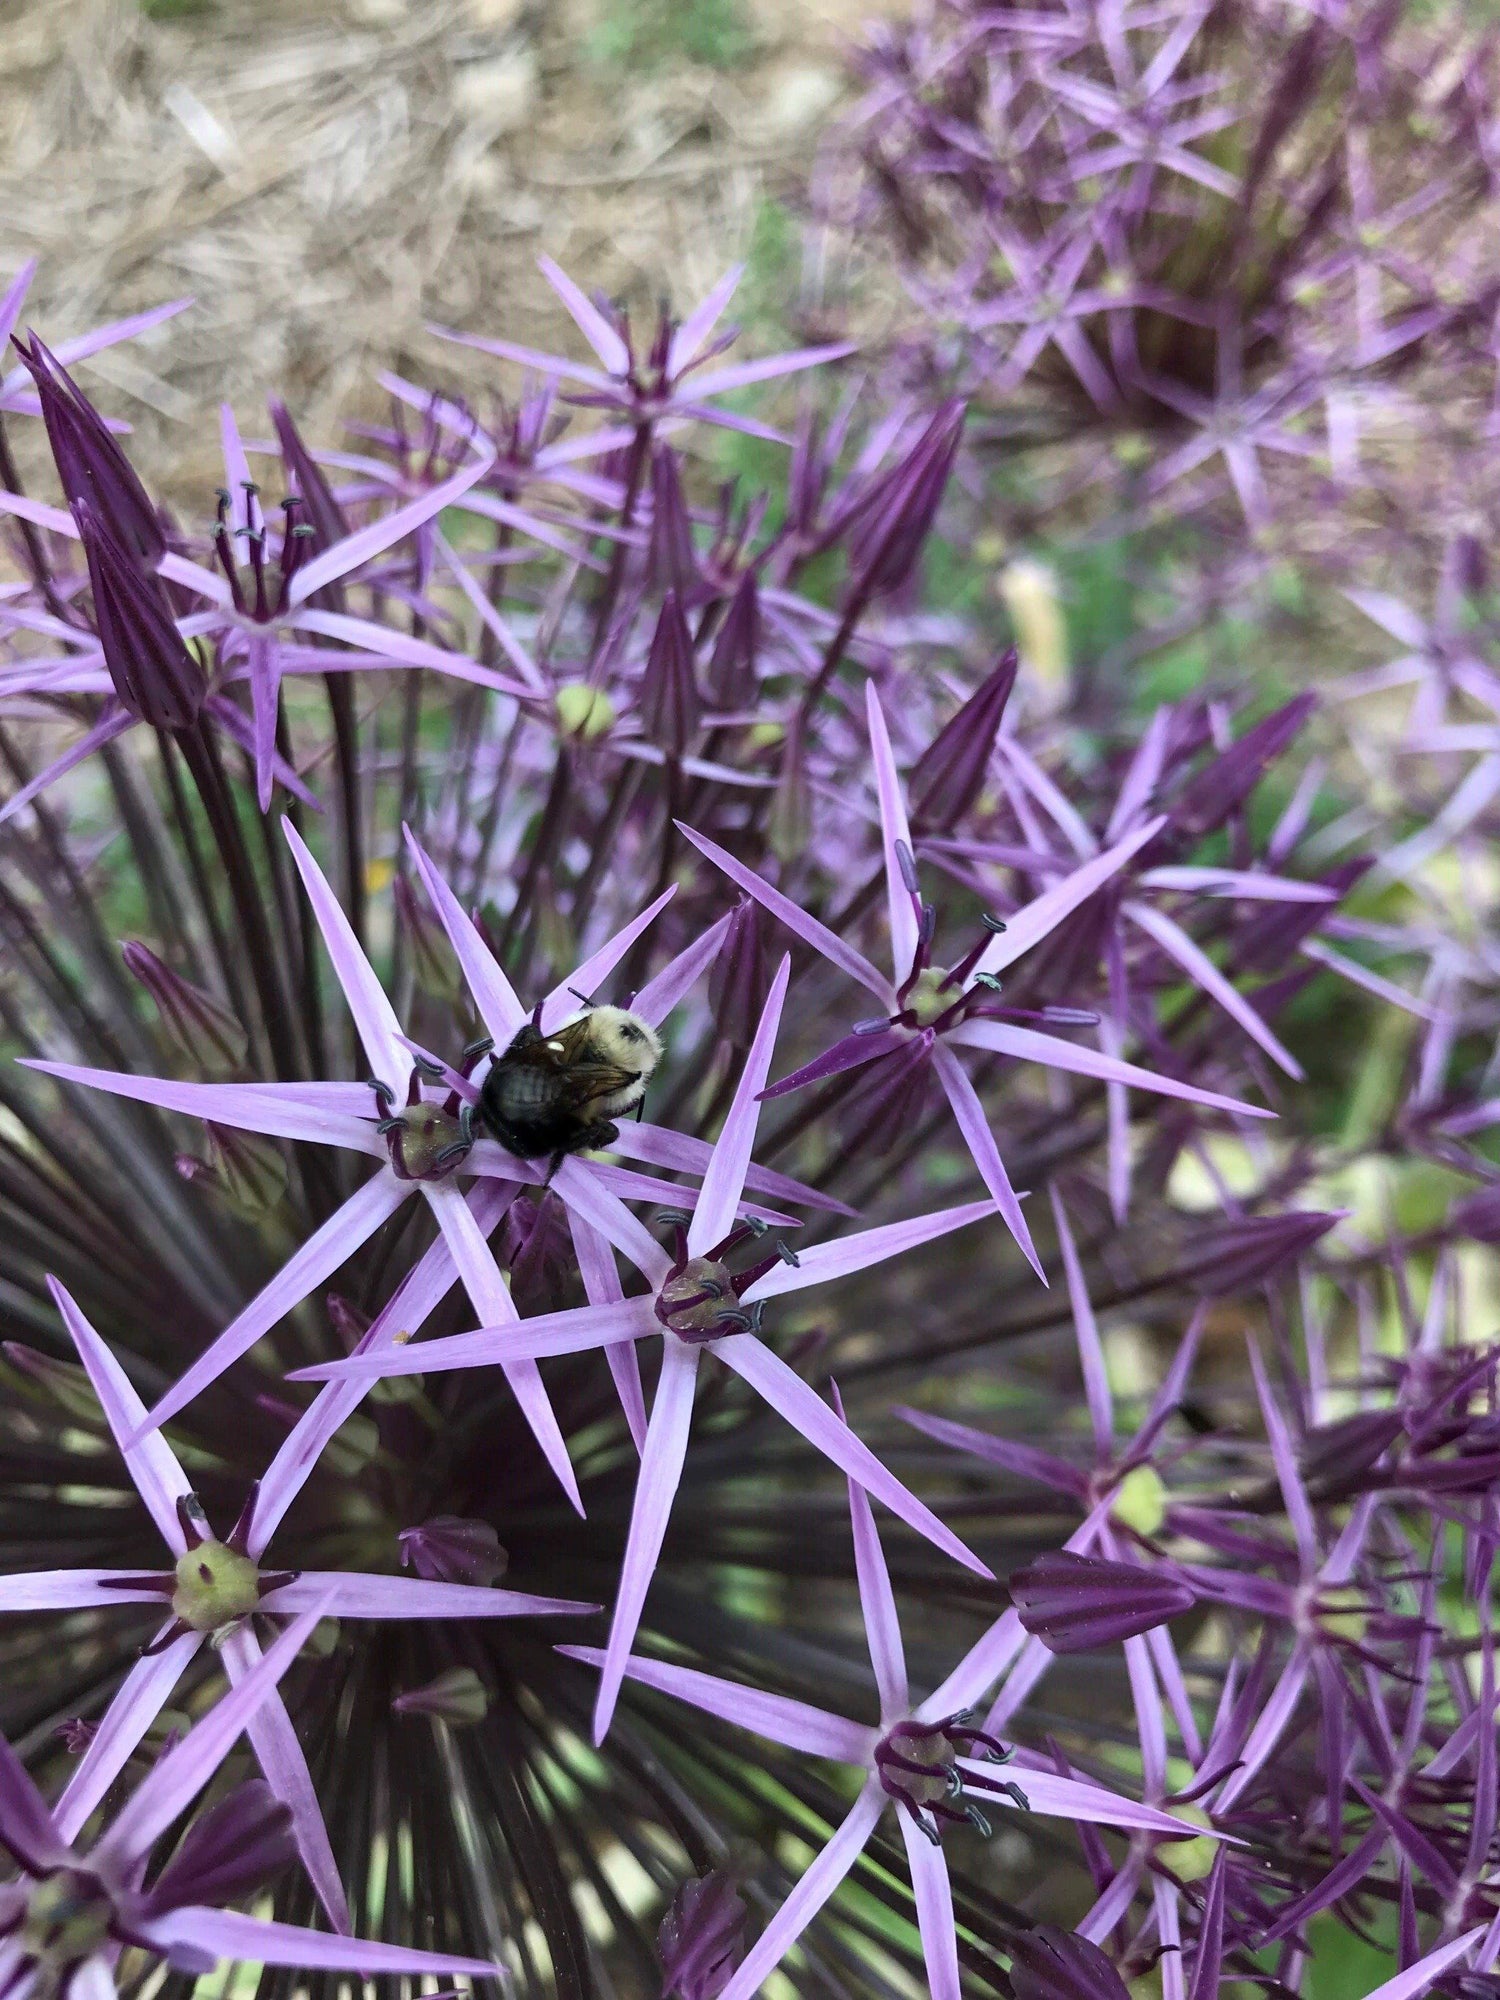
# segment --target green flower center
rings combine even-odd
[[[659,1320],[682,1338],[701,1341],[731,1328],[720,1323],[739,1309],[729,1272],[723,1264],[707,1257],[693,1257],[665,1280],[657,1297],[656,1313]]]
[[[1111,1508],[1112,1518],[1123,1526],[1144,1537],[1154,1536],[1162,1527],[1167,1512],[1168,1494],[1154,1467],[1144,1464],[1131,1469],[1118,1484]]]
[[[558,687],[554,697],[556,712],[563,732],[585,743],[593,742],[608,732],[616,720],[615,706],[607,692],[583,682],[574,682]]]
[[[200,1633],[211,1633],[252,1615],[260,1605],[261,1575],[255,1562],[216,1540],[208,1540],[188,1550],[175,1564],[177,1587],[172,1598],[172,1609],[180,1622]]]
[[[906,998],[904,1009],[913,1016],[920,1027],[930,1026],[952,1007],[958,996],[955,989],[942,990],[947,974],[937,967],[928,967],[919,973]]]
[[[1198,1836],[1165,1841],[1157,1852],[1157,1860],[1182,1883],[1192,1883],[1204,1879],[1212,1869],[1220,1842],[1206,1833]],[[1192,1805],[1172,1807],[1172,1817],[1209,1828],[1212,1822],[1202,1808]]]
[[[106,1946],[113,1912],[111,1902],[96,1878],[77,1870],[65,1870],[37,1882],[30,1892],[21,1933],[24,1949],[44,1966],[57,1972],[74,1965]]]

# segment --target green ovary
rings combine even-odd
[[[176,1563],[177,1587],[171,1602],[176,1617],[193,1630],[206,1634],[250,1616],[257,1610],[260,1600],[260,1570],[251,1559],[212,1539],[187,1551]]]

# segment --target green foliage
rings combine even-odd
[[[588,57],[600,67],[647,70],[675,60],[728,70],[747,60],[753,52],[756,38],[740,0],[610,0],[586,41]]]

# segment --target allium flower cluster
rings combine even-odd
[[[494,359],[496,399],[483,410],[388,375],[389,416],[325,447],[275,404],[263,439],[221,413],[225,487],[186,523],[155,506],[61,347],[27,334],[0,420],[45,423],[58,491],[28,496],[2,453],[0,1068],[1,1555],[0,2000],[91,1999],[247,1960],[267,1993],[336,1992],[358,1976],[508,1978],[525,1995],[1118,1995],[1148,1977],[1172,2000],[1262,1981],[1295,1994],[1332,1939],[1370,1937],[1390,1958],[1383,2000],[1489,1992],[1500,1955],[1492,1586],[1500,1444],[1493,1326],[1495,958],[1482,896],[1461,928],[1425,899],[1433,863],[1471,868],[1477,813],[1390,831],[1312,700],[1200,692],[1138,710],[1120,687],[1047,688],[986,623],[937,599],[966,408],[845,392],[845,344],[728,360],[733,272],[694,310],[644,330],[545,263],[589,358],[460,334]],[[1177,215],[1161,187],[1215,126],[1200,18],[1115,20],[1113,99],[1078,63],[1082,15],[983,20],[972,47],[1058,184],[1114,175],[1124,222]],[[923,172],[953,175],[977,101],[936,118]],[[728,475],[747,436],[759,483]]]

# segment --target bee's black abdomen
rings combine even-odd
[[[588,1145],[595,1121],[579,1119],[564,1071],[527,1053],[542,1038],[533,1027],[523,1028],[502,1055],[492,1063],[481,1087],[479,1112],[485,1124],[509,1150],[527,1159],[577,1151]]]

